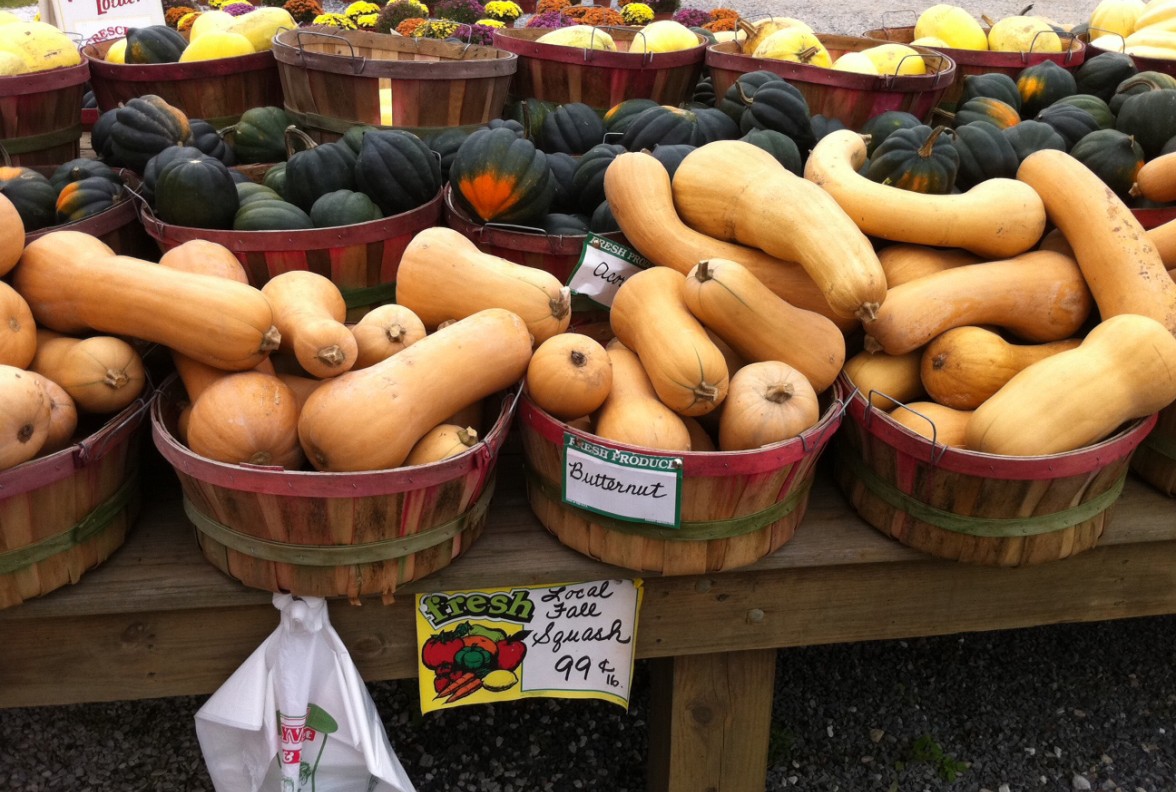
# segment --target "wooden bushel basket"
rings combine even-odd
[[[1142,479],[1168,496],[1176,496],[1176,402],[1159,411],[1155,426],[1138,447],[1131,459],[1130,468]]]
[[[705,39],[700,36],[697,47],[666,53],[632,53],[628,51],[634,40],[642,34],[638,28],[604,27],[617,45],[617,52],[577,48],[537,42],[537,38],[551,31],[542,29],[513,28],[495,29],[494,34],[495,47],[518,55],[519,65],[510,89],[511,95],[519,99],[532,99],[556,103],[583,103],[603,111],[627,99],[648,98],[664,105],[676,106],[690,99],[702,71],[706,47]]]
[[[1176,59],[1162,58],[1151,58],[1132,55],[1131,58],[1139,72],[1153,71],[1176,76]],[[1113,50],[1094,45],[1089,42],[1085,43],[1090,58],[1106,52],[1115,52],[1120,53],[1124,52],[1125,41],[1121,41],[1119,46]],[[1114,34],[1109,35],[1117,36],[1120,40],[1123,38]]]
[[[1018,73],[1025,68],[1049,60],[1074,71],[1086,60],[1087,47],[1078,37],[1060,34],[1067,49],[1060,53],[1030,52],[1007,52],[950,48],[934,48],[952,59],[957,66],[954,81],[942,95],[939,101],[941,109],[953,113],[963,93],[964,81],[967,76],[994,72],[1005,74],[1015,79]],[[900,27],[886,27],[870,30],[862,35],[880,42],[894,42],[909,45],[914,39],[914,26]]]
[[[921,47],[914,48],[923,55],[928,71],[921,75],[867,75],[781,60],[758,58],[740,52],[740,42],[731,41],[712,45],[707,49],[706,63],[710,70],[716,96],[721,97],[742,74],[765,69],[784,78],[804,94],[811,113],[839,120],[850,129],[860,129],[866,120],[888,110],[905,111],[927,121],[943,94],[953,83],[957,69],[954,61],[939,51]],[[819,39],[834,60],[845,52],[856,52],[879,44],[875,40],[841,35],[819,34]]]
[[[91,85],[100,111],[110,110],[135,97],[154,94],[183,111],[189,118],[205,120],[218,128],[234,124],[244,112],[254,106],[282,106],[282,89],[273,52],[265,51],[236,57],[177,63],[151,64],[129,64],[109,63],[104,60],[107,51],[118,39],[109,39],[83,47],[82,52],[89,59]]]
[[[442,195],[439,191],[430,202],[410,211],[377,220],[343,226],[287,231],[241,231],[198,228],[172,225],[159,220],[145,203],[140,202],[139,213],[141,224],[163,252],[192,239],[201,239],[219,243],[233,252],[245,268],[250,284],[260,288],[272,277],[290,270],[309,270],[329,278],[341,290],[348,307],[348,319],[355,322],[373,307],[394,300],[396,274],[404,251],[418,231],[437,225],[441,217]]]
[[[1096,546],[1123,487],[1132,454],[1156,422],[1155,415],[1132,423],[1104,441],[1072,452],[1038,457],[1008,457],[943,446],[910,431],[870,404],[859,391],[848,400],[846,420],[834,443],[833,459],[836,481],[858,514],[873,527],[904,544],[939,558],[1004,567],[1038,564],[1068,557]],[[842,388],[850,387],[842,373]]]
[[[0,608],[10,607],[78,581],[86,571],[102,563],[123,544],[126,534],[138,515],[141,495],[139,481],[141,427],[152,395],[149,383],[140,398],[70,447],[0,472]]]
[[[361,31],[343,31],[333,28],[310,27],[279,32],[272,45],[281,80],[286,111],[295,124],[318,142],[334,141],[356,124],[403,129],[424,138],[450,127],[473,129],[501,116],[518,60],[513,54],[490,47]]]
[[[527,470],[527,495],[532,509],[542,525],[563,544],[587,556],[624,568],[668,575],[703,574],[744,567],[772,553],[790,540],[804,516],[817,461],[840,423],[844,407],[837,388],[818,423],[794,439],[749,451],[712,453],[698,452],[669,453],[619,444],[570,428],[523,396],[519,407],[522,442]],[[598,445],[649,455],[681,458],[683,464],[681,523],[678,529],[624,521],[596,514],[562,502],[565,433]]]
[[[83,128],[81,107],[86,83],[91,77],[88,62],[84,59],[77,65],[28,74],[0,77],[0,141],[15,166],[54,165],[79,157]]]
[[[174,375],[164,383],[151,413],[153,443],[177,473],[182,489],[184,510],[194,526],[204,558],[226,574],[253,588],[309,596],[359,598],[378,595],[390,602],[398,586],[423,577],[450,564],[480,536],[494,489],[496,461],[514,415],[517,394],[507,393],[498,405],[487,399],[486,421],[494,426],[469,451],[437,463],[370,472],[332,473],[219,463],[194,454],[176,438],[175,429],[184,391]]]

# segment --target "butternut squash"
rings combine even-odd
[[[94,237],[77,231],[54,231],[28,244],[13,274],[13,285],[25,297],[38,324],[62,333],[78,334],[90,331],[137,338],[158,343],[225,370],[242,370],[254,367],[280,344],[269,302],[258,289],[221,278],[179,271],[132,257],[111,255],[110,248]]]
[[[1176,269],[1176,220],[1173,220],[1151,229],[1147,233],[1149,242],[1154,245],[1160,255],[1164,266],[1170,270]]]
[[[326,378],[337,376],[351,369],[356,360],[358,349],[355,337],[345,324],[347,305],[339,289],[329,278],[307,270],[291,270],[272,277],[262,288],[262,293],[269,301],[274,313],[274,322],[281,336],[282,349],[292,352],[304,370],[312,376]]]
[[[551,273],[481,252],[472,241],[453,229],[438,226],[419,231],[406,248],[397,271],[397,302],[417,314],[427,328],[436,327],[446,320],[461,319],[488,308],[502,308],[517,314],[526,324],[537,345],[568,328],[571,318],[570,291]]]
[[[350,327],[358,348],[354,368],[366,368],[393,355],[425,337],[427,329],[419,317],[405,306],[391,303],[374,307]]]
[[[404,461],[405,466],[429,464],[451,458],[471,449],[479,440],[477,432],[472,428],[449,424],[441,424],[428,432],[416,443]]]
[[[602,405],[612,385],[612,372],[611,363],[603,345],[586,336],[570,332],[556,335],[539,345],[532,356],[526,372],[526,389],[534,403],[553,416],[566,421],[594,412]]]
[[[918,193],[871,181],[858,171],[867,159],[866,144],[861,135],[849,130],[838,130],[823,137],[811,152],[805,166],[805,177],[828,192],[864,233],[892,241],[953,248],[963,248],[985,258],[1007,258],[1026,251],[1035,246],[1045,231],[1046,215],[1042,201],[1035,191],[1012,179],[989,179],[960,194],[937,195]]]
[[[275,374],[293,393],[300,411],[308,398],[325,380],[286,373],[277,373]]]
[[[241,262],[233,252],[221,244],[201,239],[192,239],[168,250],[160,258],[159,265],[188,272],[219,276],[245,284],[249,283],[248,275]]]
[[[0,364],[13,366],[19,368],[27,368],[35,353],[36,347],[36,324],[27,301],[14,289],[5,282],[0,281]]]
[[[45,441],[37,455],[44,456],[66,448],[70,445],[78,424],[78,413],[74,401],[65,390],[48,378],[34,372],[30,372],[38,381],[44,391],[49,403],[50,411],[49,425]]]
[[[719,450],[724,451],[747,450],[794,438],[817,423],[821,417],[817,393],[799,370],[779,361],[760,361],[747,364],[732,378],[731,388],[719,421]]]
[[[744,265],[774,293],[798,307],[819,313],[834,321],[844,333],[857,327],[857,318],[840,316],[831,307],[818,285],[798,263],[777,259],[758,249],[723,241],[696,231],[683,223],[675,208],[670,176],[662,164],[647,152],[627,152],[615,157],[605,172],[604,185],[610,208],[628,243],[653,263],[673,269],[684,275],[701,259],[720,258],[736,261]]]
[[[775,257],[798,262],[817,284],[831,308],[841,316],[870,320],[887,292],[885,276],[871,243],[829,194],[788,171],[769,152],[743,141],[725,140],[709,143],[690,152],[676,170],[672,183],[675,208],[688,226],[710,236],[755,247]]]
[[[927,394],[935,401],[945,406],[961,410],[973,410],[990,397],[1020,370],[1046,357],[1079,346],[1080,339],[1069,339],[1034,345],[1012,344],[990,329],[972,326],[952,328],[936,337],[924,348],[921,358],[920,377]]]
[[[24,225],[18,211],[11,201],[6,196],[0,195],[0,230],[0,278],[10,272],[19,260],[25,246],[26,236]]]
[[[51,415],[50,402],[35,375],[13,366],[0,364],[0,471],[35,458],[48,437]]]
[[[479,432],[483,431],[485,422],[484,407],[485,409],[484,399],[478,399],[472,403],[462,406],[444,420],[443,423],[456,425],[473,429]]]
[[[942,248],[906,243],[894,243],[886,246],[879,251],[879,259],[884,271],[888,288],[892,288],[912,280],[962,265],[980,263],[983,259],[968,251],[955,248]]]
[[[966,429],[973,411],[957,409],[931,401],[916,401],[895,407],[889,413],[889,417],[902,426],[936,444],[960,448],[966,447]]]
[[[749,270],[736,262],[720,259],[703,260],[690,271],[683,283],[683,298],[687,307],[696,318],[731,346],[741,357],[750,362],[781,361],[801,371],[816,391],[822,392],[832,385],[844,363],[846,352],[844,336],[834,323],[819,314],[794,307],[768,290]]]
[[[480,311],[432,334],[394,356],[365,369],[352,371],[323,383],[306,401],[299,420],[299,436],[310,463],[318,470],[351,471],[393,468],[401,464],[421,437],[460,408],[521,381],[533,350],[531,336],[526,323],[516,314],[498,307]]]
[[[1107,437],[1127,421],[1151,415],[1176,400],[1176,337],[1163,325],[1150,317],[1133,314],[1116,314],[1097,324],[1076,348],[1050,356],[1021,370],[975,411],[967,431],[966,445],[974,451],[1013,456],[1035,456],[1062,453],[1084,447]]]
[[[693,452],[703,452],[710,453],[718,450],[715,440],[698,419],[687,417],[681,417],[688,430],[690,439],[690,450]]]
[[[681,416],[661,402],[639,357],[617,340],[613,340],[606,347],[613,374],[610,392],[601,407],[592,417],[593,432],[599,437],[628,445],[665,451],[691,451],[691,435]]]
[[[882,350],[890,354],[903,354],[921,347],[946,330],[967,325],[994,325],[1007,329],[1022,339],[1041,343],[1072,337],[1087,319],[1092,308],[1091,294],[1075,261],[1065,255],[1050,251],[1031,251],[1010,259],[962,266],[906,283],[890,290],[876,319],[866,329],[866,350]]]
[[[683,296],[685,276],[666,267],[653,267],[631,276],[616,292],[609,318],[617,339],[638,356],[658,396],[665,405],[681,415],[696,416],[708,413],[721,403],[727,392],[729,376],[725,358],[686,306]]]
[[[303,455],[298,439],[298,404],[293,392],[277,376],[250,371],[229,374],[212,382],[194,402],[187,422],[187,442],[192,452],[209,459],[236,465],[244,464],[295,469],[302,465]]]
[[[63,335],[42,329],[37,332],[37,350],[29,368],[53,381],[68,393],[80,411],[85,413],[106,414],[122,410],[140,396],[146,384],[146,371],[142,358],[133,346],[120,338],[102,335],[80,338]]]
[[[1027,156],[1018,169],[1017,178],[1041,194],[1051,221],[1062,231],[1071,246],[1103,320],[1122,313],[1142,314],[1157,320],[1172,332],[1176,332],[1176,284],[1168,277],[1160,254],[1132,212],[1115,193],[1079,161],[1060,150],[1042,150]]]
[[[906,403],[923,399],[926,395],[920,377],[921,348],[903,354],[891,355],[881,351],[875,352],[861,351],[845,362],[844,371],[850,382],[874,408],[889,412],[897,403]]]
[[[1136,175],[1136,182],[1131,191],[1132,195],[1141,196],[1149,200],[1162,203],[1176,200],[1176,152],[1171,152],[1154,158],[1144,163]]]

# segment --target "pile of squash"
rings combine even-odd
[[[0,167],[0,193],[13,205],[21,220],[24,231],[31,232],[85,219],[100,213],[129,198],[122,174],[96,159],[79,158],[64,163],[54,168],[18,166]]]
[[[0,11],[0,77],[16,76],[75,66],[83,62],[76,43],[64,32],[52,25],[38,21],[24,21],[9,11]]]
[[[1170,0],[1101,0],[1093,10],[1087,26],[1091,45],[1098,49],[1146,58],[1163,59],[1176,59],[1176,4]]]
[[[194,12],[185,36],[169,25],[152,25],[129,29],[125,38],[116,40],[107,48],[104,59],[108,63],[139,65],[182,63],[246,56],[272,49],[272,39],[279,31],[297,28],[297,24],[285,8],[269,6],[257,8],[239,16],[216,10]]]

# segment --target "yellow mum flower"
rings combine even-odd
[[[499,20],[487,18],[478,20],[475,24],[478,25],[495,28],[505,28],[505,23]]]
[[[311,24],[337,27],[343,29],[357,29],[355,22],[344,14],[334,13],[324,13],[315,17]]]
[[[654,17],[654,13],[651,7],[647,4],[636,2],[631,2],[622,7],[621,13],[626,24],[631,25],[643,25],[652,21]]]

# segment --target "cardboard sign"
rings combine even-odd
[[[531,697],[598,698],[628,708],[639,612],[644,584],[639,580],[610,580],[520,588],[418,594],[416,598],[420,696],[423,713],[451,707]]]
[[[161,0],[40,0],[39,9],[41,20],[55,26],[64,32],[78,37],[79,47],[109,39],[126,37],[127,29],[166,24]]]
[[[617,291],[628,277],[650,267],[652,263],[630,248],[598,235],[588,233],[578,262],[567,283],[573,295],[602,307],[609,308]]]
[[[683,472],[682,458],[621,451],[587,441],[565,432],[564,439],[565,460],[562,498],[565,502],[596,513],[627,521],[647,523],[674,528],[680,528],[681,485]]]

